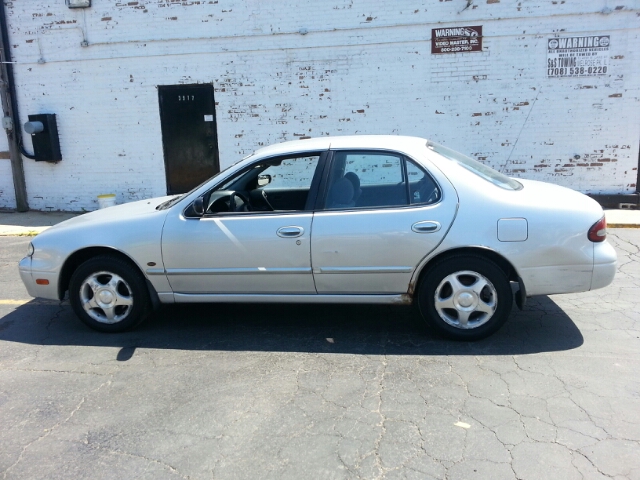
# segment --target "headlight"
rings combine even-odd
[[[27,256],[31,256],[33,255],[35,250],[33,245],[31,241],[28,246],[28,249]]]

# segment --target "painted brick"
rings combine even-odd
[[[638,164],[640,93],[638,4],[621,2],[622,8],[603,14],[607,2],[553,2],[538,0],[523,2],[475,2],[465,10],[466,1],[431,2],[338,0],[320,2],[213,0],[139,0],[135,2],[95,2],[90,9],[68,9],[61,0],[6,1],[21,119],[32,113],[57,113],[63,161],[54,165],[24,160],[30,207],[42,210],[91,210],[97,208],[97,194],[116,193],[118,203],[166,194],[157,85],[210,83],[214,85],[221,168],[263,145],[308,136],[385,133],[425,136],[471,156],[510,175],[553,182],[589,193],[626,193],[635,191]],[[609,74],[585,78],[547,78],[547,42],[552,36],[611,35]],[[483,52],[431,55],[430,35],[433,27],[483,25]],[[15,201],[8,160],[0,160],[0,207],[10,207]],[[24,145],[31,150],[28,134]]]
[[[16,207],[15,193],[13,185],[12,176],[11,165],[9,157],[9,150],[7,135],[0,134],[0,209],[12,209]]]

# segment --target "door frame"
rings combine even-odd
[[[163,107],[162,96],[163,92],[169,93],[173,90],[177,90],[195,87],[210,90],[210,95],[206,95],[210,101],[210,105],[213,118],[213,122],[214,126],[213,131],[214,169],[220,172],[219,148],[218,141],[217,116],[216,109],[216,105],[214,93],[214,85],[211,83],[197,83],[193,84],[184,84],[162,85],[157,85],[159,114],[161,133],[163,156],[163,164],[165,168],[165,181],[167,194],[170,195],[170,190],[167,162],[167,151],[165,143],[165,133],[162,127],[163,115]]]

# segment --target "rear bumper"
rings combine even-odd
[[[526,292],[527,296],[573,293],[589,291],[592,279],[593,265],[563,265],[555,266],[548,266],[524,268],[519,271],[526,287]]]
[[[613,281],[617,268],[617,255],[612,245],[606,241],[604,242],[594,244],[594,266],[591,283],[591,290],[593,290],[605,287]]]
[[[593,251],[593,262],[570,265],[537,266],[521,268],[518,271],[526,286],[527,296],[575,293],[603,288],[612,283],[617,269],[617,255],[612,245],[606,241],[597,243],[591,243]],[[591,260],[590,255],[584,260]]]

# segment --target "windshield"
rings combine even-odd
[[[167,209],[174,205],[181,199],[195,191],[214,178],[220,175],[236,165],[241,162],[253,156],[255,154],[253,153],[247,156],[246,156],[215,175],[207,179],[203,182],[184,194],[180,194],[162,203],[155,208],[158,210],[162,210]]]
[[[509,190],[520,190],[524,186],[519,182],[471,158],[434,142],[428,141],[427,147],[437,153],[457,163],[468,170],[499,187]]]

